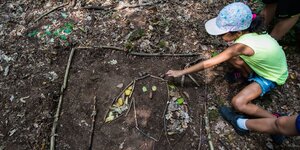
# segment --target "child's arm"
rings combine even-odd
[[[246,48],[248,47],[242,44],[234,44],[226,49],[221,53],[218,55],[207,60],[201,62],[183,70],[169,70],[166,74],[169,76],[178,77],[187,74],[203,70],[226,61],[236,56],[238,56],[241,54],[243,54],[244,49],[248,49]]]

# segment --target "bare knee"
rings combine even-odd
[[[237,111],[242,112],[244,112],[242,111],[246,109],[244,109],[246,106],[246,104],[243,100],[243,98],[235,96],[234,98],[233,96],[232,102],[231,100],[232,105]]]
[[[284,134],[287,129],[286,128],[286,123],[288,122],[288,118],[286,117],[280,117],[275,120],[275,125],[276,129],[279,133]]]

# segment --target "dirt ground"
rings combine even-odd
[[[247,84],[241,82],[230,84],[224,80],[225,73],[231,71],[232,67],[225,63],[192,75],[200,85],[198,86],[186,76],[183,88],[181,84],[181,78],[163,78],[174,85],[188,97],[187,101],[191,120],[186,131],[181,134],[170,136],[165,136],[163,115],[168,101],[168,91],[166,87],[166,82],[153,78],[146,78],[137,82],[133,95],[135,102],[137,123],[142,132],[138,131],[135,126],[135,112],[132,107],[128,114],[110,123],[104,123],[104,118],[112,102],[127,85],[143,73],[160,76],[170,69],[179,69],[198,59],[206,59],[218,53],[225,45],[221,40],[206,33],[204,27],[204,22],[216,15],[219,9],[231,1],[218,1],[209,5],[198,0],[184,1],[179,0],[169,1],[158,1],[150,5],[139,7],[127,7],[138,3],[145,4],[153,1],[133,1],[105,0],[76,1],[75,5],[71,4],[63,6],[35,22],[38,17],[55,7],[61,5],[63,1],[33,1],[17,0],[0,2],[0,109],[0,150],[33,149],[49,149],[50,145],[51,130],[60,95],[63,94],[63,101],[57,127],[55,149],[122,149],[126,150],[141,149],[145,150],[152,149],[209,149],[208,140],[208,134],[205,129],[204,114],[208,114],[213,146],[218,149],[300,149],[300,137],[288,137],[282,145],[277,145],[272,142],[269,135],[252,133],[248,136],[240,136],[236,134],[231,126],[221,118],[217,110],[219,106],[225,105],[230,106],[230,99]],[[268,95],[257,99],[255,103],[272,112],[281,112],[290,115],[296,114],[300,109],[300,64],[299,49],[295,46],[295,42],[282,42],[288,61],[290,75],[285,85],[276,89]],[[60,92],[70,51],[77,47],[89,47],[76,50],[71,64],[66,91]],[[134,56],[132,52],[152,54],[183,54],[188,55],[183,57],[139,56]],[[145,86],[149,89],[154,85],[158,88],[149,99],[149,92],[143,92],[141,87]],[[97,111],[94,124],[92,115],[94,105]],[[249,3],[254,10],[258,8],[256,3]],[[98,48],[102,46],[114,46],[120,49],[110,48]],[[86,6],[99,6],[92,9]],[[190,54],[200,54],[194,57]],[[96,96],[96,105],[93,104]]]

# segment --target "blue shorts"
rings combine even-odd
[[[266,93],[270,91],[274,88],[275,88],[277,84],[274,82],[264,78],[254,73],[255,74],[251,74],[248,79],[248,81],[254,81],[259,84],[262,90],[262,93],[259,95],[262,96]]]
[[[299,135],[300,133],[300,115],[299,113],[296,119],[296,128],[298,132]]]

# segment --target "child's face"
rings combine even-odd
[[[233,32],[230,32],[226,33],[222,35],[222,39],[226,42],[230,42],[235,40],[241,36],[241,32],[237,32],[231,33]]]

